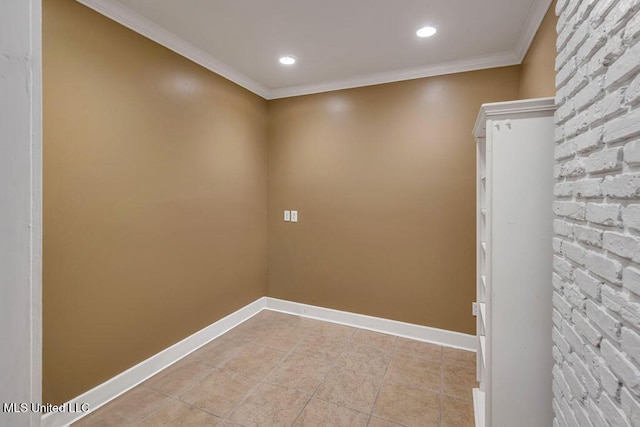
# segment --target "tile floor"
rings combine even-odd
[[[475,353],[468,352],[360,329],[265,310],[74,424],[78,426],[175,426],[179,425],[264,426],[371,426],[380,427],[403,426],[473,426],[472,388],[477,386],[475,379]]]

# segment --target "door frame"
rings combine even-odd
[[[0,105],[0,252],[0,340],[5,350],[0,349],[0,374],[5,385],[0,392],[0,400],[4,403],[42,404],[42,0],[3,0],[0,4],[0,91],[2,98]],[[0,424],[23,426],[40,426],[41,412],[32,410],[30,404],[28,411],[3,413]]]

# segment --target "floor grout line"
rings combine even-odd
[[[229,421],[236,422],[228,418],[242,403],[248,399],[250,394],[252,394],[261,384],[267,384],[286,388],[290,388],[281,385],[268,382],[267,379],[290,355],[294,353],[296,349],[300,346],[305,339],[301,333],[300,338],[296,344],[292,346],[290,350],[286,352],[267,374],[261,379],[258,382],[253,388],[244,395],[242,400],[232,408],[224,419]],[[314,392],[309,398],[297,416],[292,425],[296,422],[308,404],[315,394],[315,389]],[[260,337],[256,337],[252,343],[259,346],[274,349],[270,347],[255,343],[255,341]],[[301,391],[300,392],[304,394],[308,394]],[[308,334],[313,335],[313,332]]]
[[[167,398],[161,405],[139,419],[133,421],[136,426],[143,423],[174,402],[178,402],[219,419],[223,422],[227,421],[243,425],[231,419],[231,415],[254,394],[258,388],[264,385],[274,386],[297,392],[306,397],[306,401],[297,414],[291,425],[295,425],[314,399],[367,416],[365,425],[370,425],[374,419],[385,420],[403,426],[405,425],[381,415],[374,415],[382,390],[387,383],[395,355],[399,354],[399,336],[391,334],[383,334],[393,338],[391,349],[387,351],[388,341],[372,341],[372,337],[365,337],[363,341],[358,331],[369,332],[369,330],[345,325],[340,326],[349,329],[347,334],[336,333],[330,328],[323,328],[321,324],[330,323],[317,319],[307,326],[303,323],[295,324],[290,320],[307,319],[293,314],[284,314],[288,317],[276,317],[257,320],[253,317],[207,343],[192,353],[173,363],[152,377],[164,377],[182,369],[177,365],[187,357],[195,355],[207,345],[219,339],[237,347],[230,356],[224,357],[215,365],[203,362],[204,353],[194,358],[186,364],[197,363],[207,368],[206,373],[197,375],[195,380],[177,395],[170,394],[143,383],[138,386]],[[380,381],[370,411],[366,412],[318,396],[318,392],[329,376],[342,364],[341,359],[354,348],[360,353],[368,348],[376,349],[380,361],[387,360],[382,375],[376,375],[375,379]],[[182,397],[209,376],[225,369],[255,381],[234,406],[223,415],[215,413],[185,401]],[[325,361],[318,360],[321,369],[326,371],[317,377],[319,382],[312,388],[304,389],[284,385],[269,379],[280,369],[287,369],[285,363],[294,353],[303,358],[330,358]],[[282,353],[275,363],[263,376],[253,376],[226,365],[236,358],[252,345]],[[439,426],[444,422],[444,396],[471,402],[469,398],[444,392],[445,366],[443,349],[440,345],[440,382],[438,390],[439,406]],[[313,336],[326,338],[328,342],[317,347],[321,349],[326,348],[327,352],[319,350],[302,352],[301,348],[304,342]],[[278,342],[278,333],[282,333],[283,343],[294,342],[287,350],[272,343],[273,338]],[[456,356],[457,362],[445,364],[449,366],[466,367],[466,361]],[[336,356],[331,357],[331,350],[336,343],[343,344]],[[349,370],[353,375],[371,378],[369,372],[362,375],[354,368]],[[232,332],[253,319],[254,320],[230,337],[225,337],[226,333]],[[416,386],[417,389],[435,392],[422,386]],[[407,355],[423,359],[414,352]],[[282,378],[283,383],[291,382],[286,378]],[[208,351],[215,352],[217,345]],[[370,367],[380,366],[377,362]],[[257,342],[266,337],[266,341]]]
[[[354,327],[354,330],[348,338],[347,342],[342,351],[335,359],[328,370],[323,379],[315,388],[311,396],[306,403],[292,424],[293,427],[297,421],[300,417],[308,405],[311,400],[313,399],[321,385],[324,383],[328,374],[337,364],[339,359],[344,353],[349,346],[349,342],[350,343],[357,330]]]
[[[149,414],[133,422],[135,425],[139,425],[143,423],[146,419],[150,417],[154,414],[170,404],[172,399],[174,399],[170,396],[167,396],[169,398],[168,401],[161,405],[156,409]],[[142,387],[148,389],[152,391],[156,392],[158,391],[149,388],[141,384],[139,385]],[[158,393],[164,395],[166,395],[163,393]]]
[[[265,384],[264,380],[283,362],[298,344],[296,344],[290,351],[285,353],[271,369],[259,381],[244,394],[242,398],[227,414],[224,418],[224,421],[230,421],[238,424],[242,424],[229,418],[238,407],[247,400],[254,391],[261,385]],[[255,345],[260,345],[255,343],[259,336],[253,339],[251,343]],[[228,369],[238,372],[246,376],[247,375],[234,369],[230,367]],[[269,347],[262,346],[262,347],[269,348]]]
[[[370,424],[371,419],[373,416],[378,399],[381,391],[385,384],[386,379],[389,368],[392,362],[394,351],[395,353],[396,346],[398,339],[396,335],[393,343],[391,352],[391,356],[383,374],[381,382],[375,397],[368,423],[367,425]]]
[[[439,424],[441,427],[443,420],[443,404],[444,382],[444,351],[441,347],[440,358],[440,379],[439,402],[439,407],[440,411],[439,416]]]

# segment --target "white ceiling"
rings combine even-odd
[[[549,5],[551,0],[183,0],[77,0],[82,3],[268,99],[305,94],[520,63]],[[425,25],[431,25],[439,29],[435,36],[425,39],[417,38],[414,31]],[[284,55],[292,55],[299,59],[296,64],[288,67],[280,64],[277,59]]]

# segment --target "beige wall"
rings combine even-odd
[[[557,37],[556,30],[557,18],[555,14],[555,7],[556,1],[554,0],[548,10],[543,20],[521,65],[521,77],[518,98],[523,99],[555,96],[555,73],[556,41]]]
[[[44,402],[60,403],[76,396],[258,298],[266,294],[266,104],[264,100],[180,56],[115,23],[72,0],[44,0]]]
[[[518,66],[457,74],[279,100],[269,102],[269,185],[268,256],[269,296],[467,333],[475,333],[475,318],[470,314],[475,295],[475,146],[471,131],[481,103],[516,99],[520,72]],[[282,219],[284,209],[299,210],[299,223],[285,223]]]
[[[553,65],[548,46],[555,48],[555,17],[547,15],[522,67],[517,66],[430,78],[267,102],[222,78],[70,0],[44,0],[44,402],[59,403],[76,396],[265,294],[275,297],[474,334],[471,303],[475,298],[475,148],[470,132],[481,103],[553,95]],[[295,225],[282,222],[283,209],[298,209],[301,221]]]

